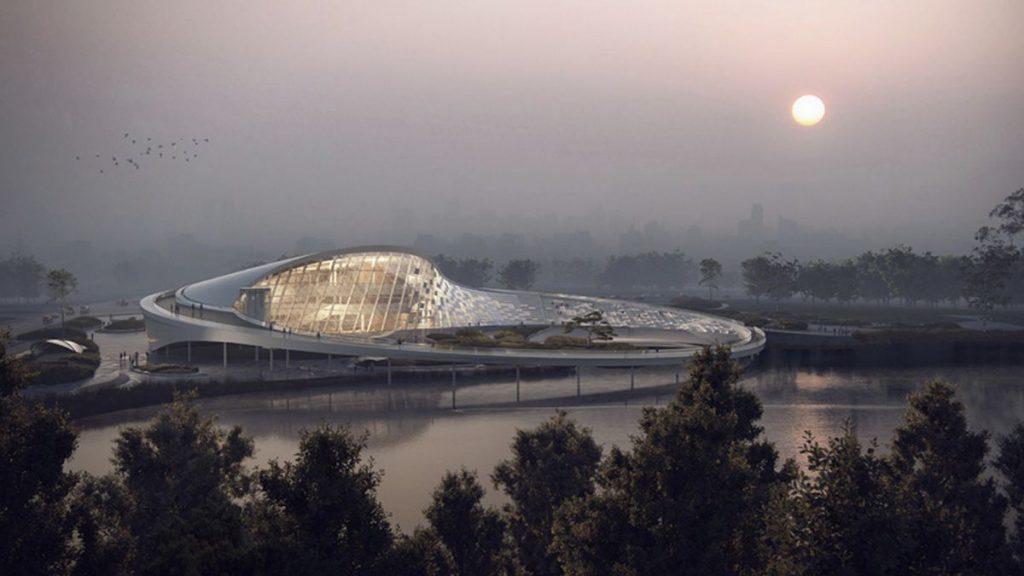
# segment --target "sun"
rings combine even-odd
[[[817,96],[810,94],[802,96],[795,100],[792,106],[792,116],[797,123],[803,126],[812,126],[820,122],[825,114],[825,105],[822,99]]]

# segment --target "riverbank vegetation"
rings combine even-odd
[[[19,392],[29,381],[21,362],[0,352],[0,483],[0,559],[7,570],[21,574],[433,574],[634,575],[833,574],[1010,574],[1024,570],[1024,424],[994,443],[986,433],[968,430],[963,408],[951,386],[935,381],[910,397],[905,419],[883,452],[876,443],[862,444],[851,424],[837,438],[805,438],[806,469],[781,459],[760,426],[761,406],[755,395],[736,386],[739,370],[724,347],[701,352],[669,405],[645,410],[630,446],[601,450],[590,431],[560,412],[536,428],[517,432],[509,456],[486,478],[473,471],[455,470],[442,477],[425,511],[426,524],[404,534],[389,522],[377,495],[381,472],[363,454],[366,436],[346,429],[323,426],[303,433],[295,459],[254,469],[247,464],[255,446],[242,428],[223,429],[198,413],[189,396],[180,396],[145,425],[123,429],[112,447],[114,471],[103,477],[65,471],[75,447],[77,433],[62,412],[29,403]],[[488,483],[506,494],[509,503],[497,510],[481,503]]]

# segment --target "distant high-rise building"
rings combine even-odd
[[[750,219],[738,221],[737,225],[737,235],[740,241],[755,242],[760,242],[764,240],[764,211],[761,203],[756,203],[752,206]]]

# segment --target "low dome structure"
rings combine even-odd
[[[221,342],[265,348],[347,356],[369,356],[428,361],[497,364],[631,366],[680,364],[705,345],[731,345],[735,357],[751,357],[764,347],[764,333],[728,319],[680,309],[619,300],[561,294],[464,287],[447,278],[428,258],[404,248],[373,246],[308,255],[267,264],[149,296],[141,301],[152,351],[182,342]],[[613,331],[610,342],[588,342],[587,346],[558,347],[539,341],[537,335],[554,336],[569,322],[594,313]],[[468,329],[479,330],[482,338],[506,328],[529,336],[519,345],[461,345],[457,338],[438,345],[439,335]],[[551,341],[582,340],[578,327],[571,338]]]

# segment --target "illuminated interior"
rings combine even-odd
[[[434,300],[430,298],[437,275],[433,266],[426,260],[413,254],[390,252],[366,252],[338,255],[332,258],[302,264],[270,275],[255,283],[252,287],[269,289],[265,317],[256,319],[274,326],[309,333],[335,334],[358,333],[376,333],[421,327],[424,319],[432,317]],[[248,295],[242,294],[235,307],[242,313],[246,308]]]

